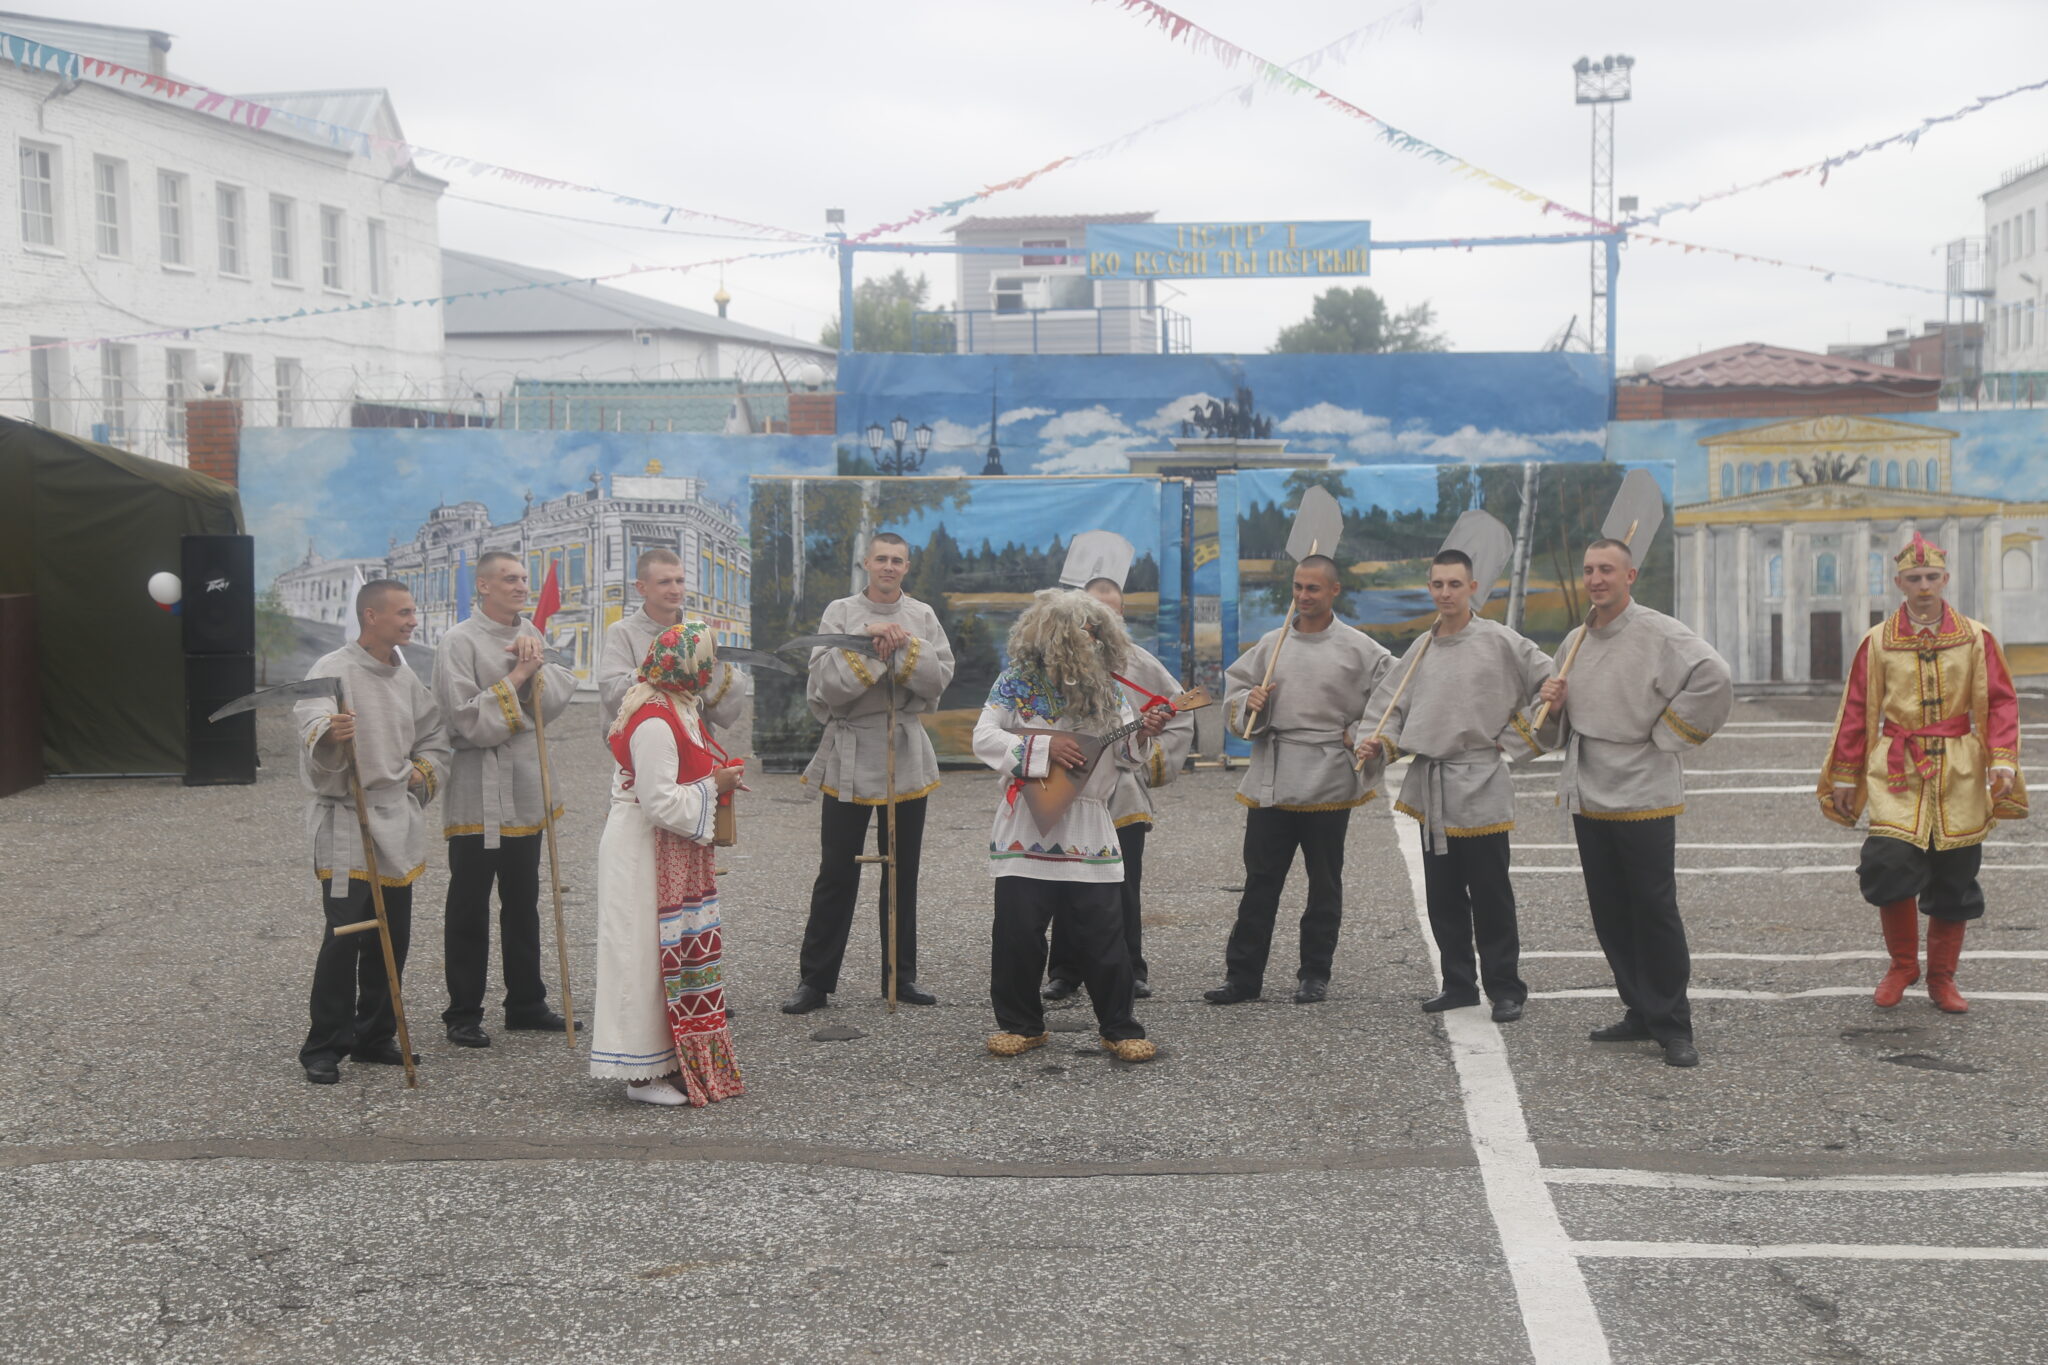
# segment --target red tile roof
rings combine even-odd
[[[1799,389],[1865,385],[1939,386],[1940,377],[1900,368],[1879,365],[1846,357],[1822,355],[1759,343],[1740,343],[1665,365],[1649,371],[1648,380],[1670,389],[1753,388]]]
[[[1002,217],[981,217],[964,219],[944,230],[951,232],[970,230],[1004,232],[1071,228],[1094,224],[1119,225],[1145,223],[1154,220],[1157,211]]]

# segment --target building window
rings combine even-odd
[[[1905,487],[1917,490],[1920,486],[1920,476],[1921,468],[1919,462],[1914,460],[1906,460],[1905,465]]]
[[[1773,487],[1775,472],[1773,465],[1766,461],[1758,469],[1758,486],[1760,490],[1768,490]]]
[[[240,276],[245,273],[245,217],[243,192],[239,187],[221,184],[216,186],[216,209],[219,269],[222,274]]]
[[[19,145],[19,179],[22,241],[27,245],[55,248],[58,240],[56,218],[56,153],[55,148],[24,142]]]
[[[1885,478],[1885,486],[1895,488],[1900,485],[1900,466],[1898,461],[1893,460],[1886,463]]]
[[[2036,210],[2030,209],[2025,212],[2024,220],[2025,224],[2024,233],[2024,254],[2030,257],[2036,252]]]
[[[1733,464],[1723,463],[1721,468],[1720,491],[1722,497],[1728,497],[1733,495],[1735,491],[1735,469]]]
[[[106,430],[106,442],[126,446],[131,440],[129,401],[134,375],[133,347],[109,343],[101,345],[101,420]]]
[[[366,222],[367,242],[367,289],[372,296],[383,297],[386,293],[386,236],[385,225],[381,220],[371,219]]]
[[[1867,591],[1870,595],[1882,597],[1887,593],[1887,558],[1883,552],[1873,551],[1867,555]]]
[[[1740,466],[1739,477],[1739,491],[1743,494],[1747,494],[1755,490],[1755,466],[1749,463],[1745,463]]]
[[[575,545],[568,549],[565,588],[580,589],[585,586],[586,576],[586,551],[583,545]]]
[[[1793,463],[1788,459],[1780,461],[1777,472],[1777,481],[1780,487],[1789,486],[1793,481]]]
[[[994,311],[999,314],[1023,312],[1042,305],[1037,295],[1036,287],[1039,283],[1037,277],[1013,275],[995,275],[991,281],[991,292]]]
[[[270,251],[273,279],[280,281],[292,281],[295,275],[295,205],[292,199],[274,196],[269,201]]]
[[[162,265],[181,268],[189,265],[187,243],[187,208],[189,196],[189,182],[184,175],[160,171],[157,178],[159,207],[160,256]]]
[[[2026,548],[2014,547],[2005,550],[2001,559],[2002,589],[2008,592],[2031,591],[2034,585],[2034,578],[2032,557]]]
[[[238,401],[246,398],[252,385],[253,371],[252,359],[246,354],[236,353],[223,353],[222,398]]]
[[[1022,257],[1021,264],[1026,267],[1065,267],[1080,264],[1077,258],[1065,255],[1032,254],[1034,249],[1042,251],[1047,248],[1065,248],[1070,245],[1066,238],[1058,239],[1026,240],[1021,243],[1025,253]]]
[[[1766,564],[1767,597],[1773,599],[1783,598],[1783,590],[1782,555],[1773,554],[1768,557]]]
[[[1816,557],[1814,563],[1814,592],[1816,596],[1834,596],[1839,594],[1837,556],[1832,552],[1821,552]]]
[[[1939,484],[1939,465],[1937,459],[1929,458],[1925,463],[1925,488],[1929,491],[1940,491]]]
[[[2020,344],[2021,348],[2032,348],[2035,342],[2034,328],[2036,305],[2032,300],[2021,306],[2021,317],[2022,333]]]
[[[180,349],[167,349],[165,353],[164,384],[165,424],[166,437],[173,446],[182,447],[186,440],[186,421],[185,404],[190,395],[189,387],[194,371],[192,351]]]
[[[127,179],[125,162],[104,157],[94,157],[94,195],[97,254],[107,257],[124,256],[127,238],[126,185]]]
[[[30,353],[31,421],[47,430],[58,427],[58,412],[65,396],[61,393],[64,368],[64,351],[47,338],[31,336],[29,340],[33,348]]]
[[[325,206],[319,209],[321,233],[321,261],[322,283],[325,288],[338,290],[344,288],[343,251],[345,220],[342,210]]]
[[[301,372],[300,361],[288,358],[278,358],[274,363],[274,385],[277,410],[276,425],[282,429],[296,425],[296,409],[299,398]]]

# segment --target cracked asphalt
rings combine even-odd
[[[1353,819],[1343,940],[1328,1004],[1286,1003],[1301,883],[1289,887],[1266,1000],[1225,1010],[1207,1006],[1241,879],[1235,775],[1204,769],[1169,787],[1148,852],[1147,947],[1158,997],[1139,1008],[1162,1056],[1130,1067],[1096,1051],[1085,1006],[1056,1013],[1051,1046],[1011,1061],[985,1056],[988,881],[980,853],[998,789],[992,774],[950,773],[931,806],[923,878],[923,979],[942,1005],[884,1013],[871,912],[863,909],[833,1008],[805,1019],[782,1017],[814,869],[817,809],[793,777],[756,777],[721,886],[744,1099],[680,1113],[627,1103],[558,1038],[498,1032],[489,1051],[458,1051],[441,1038],[440,863],[421,879],[407,987],[422,1084],[409,1093],[393,1069],[344,1067],[339,1087],[307,1086],[294,1063],[320,920],[286,737],[270,723],[255,787],[186,789],[170,782],[55,781],[0,803],[0,895],[9,934],[0,990],[0,1355],[23,1361],[1239,1360],[1528,1361],[1530,1350],[1441,1023],[1416,1011],[1433,971],[1396,843],[1414,830],[1377,801]],[[1598,1243],[1853,1244],[2041,1249],[2048,1189],[1695,1188],[1706,1177],[1990,1175],[2048,1170],[2044,1001],[1981,999],[1967,1017],[1868,1003],[1879,962],[1820,956],[1879,948],[1875,917],[1854,893],[1853,865],[1856,839],[1819,819],[1805,794],[1710,789],[1808,785],[1830,703],[1795,699],[1739,704],[1735,725],[1697,756],[1683,841],[1679,862],[1698,991],[1854,993],[1696,1001],[1702,1067],[1673,1072],[1648,1048],[1592,1046],[1584,1032],[1616,1015],[1611,999],[1543,996],[1609,984],[1598,956],[1529,956],[1523,971],[1539,998],[1503,1034],[1530,1135],[1546,1168],[1663,1173],[1696,1186],[1549,1185],[1568,1236]],[[1617,1362],[2030,1362],[2048,1339],[2048,1262],[1587,1256],[1578,1261]],[[1594,952],[1568,836],[1543,767],[1524,777],[1516,856],[1524,948],[1533,954]],[[586,1008],[595,919],[588,891],[608,780],[595,707],[577,707],[549,732],[571,813],[560,830],[574,986]],[[2048,954],[2048,825],[2003,826],[1985,861],[1991,911],[1966,948]],[[2048,957],[1965,959],[1964,993],[2048,993]],[[2048,704],[2023,707],[2033,755],[2048,737]]]

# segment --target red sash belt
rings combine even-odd
[[[1971,726],[1969,713],[1962,713],[1940,722],[1911,730],[1889,719],[1883,721],[1882,734],[1891,740],[1887,758],[1887,788],[1894,794],[1906,791],[1905,765],[1909,757],[1921,781],[1933,781],[1936,776],[1936,768],[1917,741],[1923,738],[1955,738],[1969,735]]]

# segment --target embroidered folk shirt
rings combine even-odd
[[[1175,714],[1158,737],[1151,758],[1140,768],[1119,771],[1115,788],[1107,804],[1115,828],[1138,824],[1151,825],[1156,817],[1151,791],[1169,784],[1180,772],[1193,745],[1196,719],[1191,711]],[[1125,676],[1153,694],[1170,698],[1181,690],[1180,684],[1156,657],[1134,644]],[[1132,704],[1142,709],[1145,698],[1131,696]]]
[[[408,886],[423,872],[427,843],[425,810],[448,778],[450,743],[437,703],[421,679],[402,662],[383,664],[353,641],[319,659],[306,676],[340,678],[345,702],[357,719],[354,745],[381,886]],[[348,754],[340,745],[320,745],[334,715],[332,702],[323,698],[297,702],[293,715],[300,737],[300,774],[310,794],[305,818],[317,879],[331,883],[330,895],[342,897],[351,879],[368,882],[368,871],[349,777]],[[416,788],[409,781],[416,772],[424,779]]]
[[[1539,703],[1538,690],[1553,672],[1553,660],[1532,641],[1494,621],[1475,616],[1453,635],[1419,637],[1381,680],[1358,727],[1360,738],[1371,733],[1385,714],[1383,757],[1366,764],[1366,780],[1377,783],[1381,765],[1412,755],[1395,809],[1424,824],[1427,848],[1443,853],[1443,837],[1473,837],[1513,829],[1515,792],[1507,765],[1543,752],[1528,721]],[[1412,662],[1416,672],[1402,687]]]
[[[677,622],[660,622],[651,617],[644,606],[616,622],[606,632],[598,663],[597,684],[605,728],[609,727],[656,637]],[[746,699],[753,694],[753,679],[745,670],[721,663],[719,675],[699,700],[698,717],[709,724],[714,739],[717,732],[739,723]]]
[[[1254,715],[1250,735],[1253,754],[1236,798],[1245,806],[1304,811],[1343,809],[1361,805],[1378,794],[1362,774],[1354,770],[1349,731],[1363,715],[1366,702],[1392,665],[1392,655],[1372,638],[1335,619],[1322,631],[1310,633],[1292,629],[1273,676],[1274,687],[1267,706]],[[1265,678],[1267,663],[1286,628],[1275,628],[1226,670],[1225,719],[1232,734],[1242,734],[1243,708],[1249,692]]]
[[[497,848],[502,837],[530,837],[545,828],[538,749],[533,730],[532,685],[540,684],[544,720],[555,721],[568,706],[577,683],[573,673],[562,666],[544,663],[525,688],[514,689],[508,677],[517,660],[507,649],[521,636],[542,639],[525,617],[515,626],[500,625],[479,611],[447,631],[437,648],[433,691],[451,732],[455,756],[443,810],[444,837],[481,834],[487,849]],[[563,808],[557,799],[553,813],[558,819]]]
[[[998,804],[990,835],[989,865],[991,877],[1018,876],[1044,880],[1100,883],[1124,880],[1122,851],[1107,805],[1121,774],[1148,767],[1158,745],[1138,731],[1110,746],[1096,762],[1076,800],[1048,830],[1039,826],[1022,794],[1020,784],[1048,775],[1051,737],[1018,733],[1025,730],[1076,730],[1059,692],[1037,670],[1012,664],[999,676],[977,721],[973,740],[976,756],[1009,779]],[[1113,729],[1136,718],[1129,702],[1120,699],[1118,718],[1101,730]]]
[[[802,779],[828,797],[859,804],[880,805],[887,803],[887,711],[892,691],[896,713],[896,794],[900,801],[926,795],[940,784],[935,752],[919,716],[934,711],[954,672],[954,655],[934,611],[924,603],[905,595],[890,603],[877,603],[861,593],[830,603],[820,621],[819,634],[864,634],[871,623],[902,625],[914,638],[886,662],[862,651],[821,648],[813,651],[806,695],[812,715],[826,727],[819,747]]]
[[[1724,659],[1703,639],[1676,619],[1632,601],[1612,622],[1591,632],[1572,666],[1564,715],[1552,709],[1537,737],[1545,748],[1564,748],[1559,801],[1569,812],[1606,820],[1648,820],[1679,814],[1684,806],[1683,754],[1705,743],[1728,719],[1733,703],[1732,676]],[[1574,640],[1586,630],[1583,624],[1564,637],[1557,659],[1570,658]]]
[[[1987,628],[1944,605],[1939,627],[1916,625],[1903,607],[1865,634],[1849,671],[1829,755],[1817,788],[1823,815],[1839,824],[1855,825],[1855,816],[1868,811],[1870,834],[1943,850],[1981,844],[1999,819],[2025,819],[2029,803],[2019,764],[2020,735],[2016,694],[2001,648]],[[2004,768],[2013,778],[2013,788],[1993,806],[1985,781],[1993,768]],[[1837,785],[1850,787],[1851,819],[1835,813],[1831,797]]]

